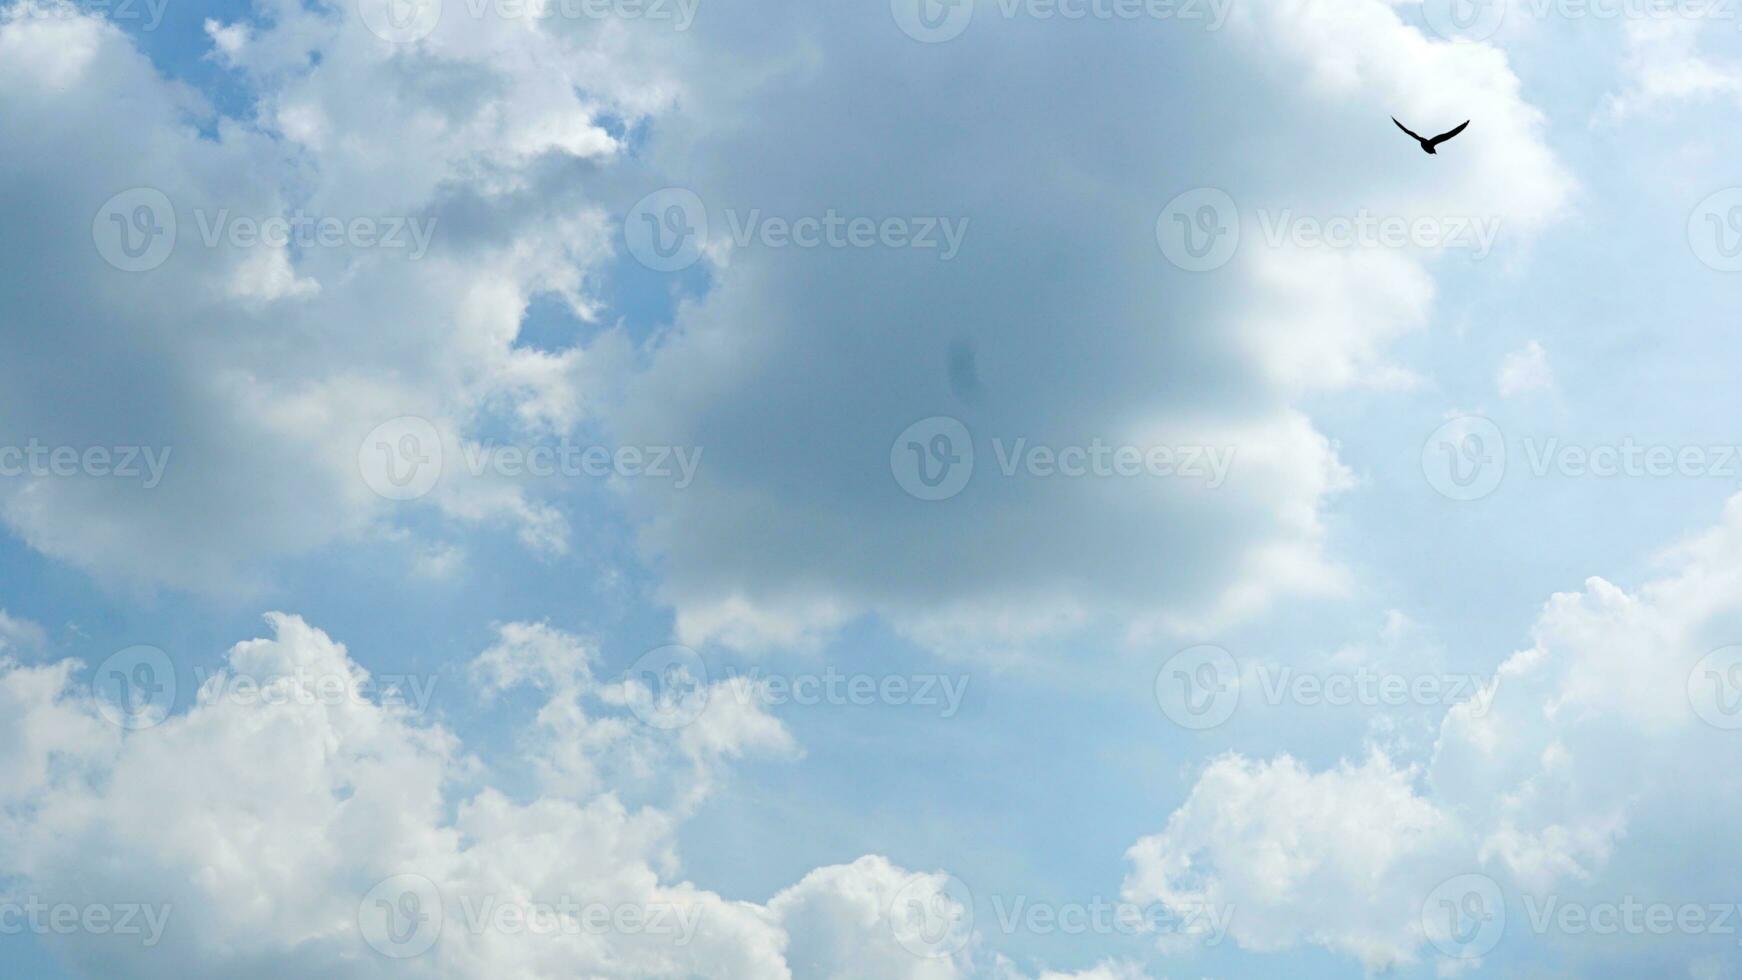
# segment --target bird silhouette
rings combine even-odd
[[[1436,154],[1436,146],[1448,140],[1462,132],[1470,124],[1468,120],[1449,131],[1429,139],[1425,139],[1409,129],[1392,117],[1393,122],[1400,129],[1418,142],[1425,153]]]

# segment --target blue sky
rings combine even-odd
[[[1489,0],[1162,3],[896,0],[855,5],[553,2],[544,18],[509,0],[167,3],[158,10],[13,4],[0,19],[0,364],[0,926],[0,955],[21,976],[587,976],[1133,978],[1464,974],[1729,977],[1741,972],[1732,823],[1742,704],[1742,455],[1735,429],[1733,298],[1742,261],[1739,21],[1727,10]],[[1429,158],[1388,117],[1428,134],[1472,123]]]

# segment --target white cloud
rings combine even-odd
[[[1539,391],[1552,391],[1556,385],[1546,350],[1536,341],[1531,339],[1523,348],[1504,355],[1497,371],[1495,383],[1503,398]]]
[[[924,886],[942,875],[914,875],[877,856],[814,871],[764,905],[722,897],[683,880],[673,839],[682,811],[622,802],[612,786],[558,786],[558,791],[518,802],[489,785],[493,775],[450,734],[400,705],[370,696],[371,679],[342,646],[297,617],[273,614],[272,636],[237,644],[188,709],[151,728],[124,733],[103,719],[77,679],[77,661],[34,668],[0,660],[0,724],[12,749],[0,763],[0,863],[11,890],[51,903],[169,905],[168,925],[156,947],[122,934],[43,937],[80,974],[118,977],[213,975],[299,976],[840,978],[858,976],[938,980],[964,975],[968,954],[920,956],[899,944],[889,918],[896,894],[929,895]],[[618,716],[579,717],[593,654],[585,642],[540,624],[509,624],[476,667],[491,692],[533,683],[550,696],[527,740],[545,752],[590,753],[595,764],[640,738],[642,753],[709,759],[789,745],[785,730],[754,705],[712,727],[697,743],[647,730],[572,747],[566,741]],[[440,931],[428,951],[403,960],[386,959],[369,945],[367,897],[379,882],[404,874],[427,879]],[[505,905],[523,912],[564,901],[613,910],[613,928],[585,928],[586,916],[548,920],[543,934],[491,911]]]
[[[1315,774],[1287,755],[1266,763],[1229,755],[1212,761],[1164,831],[1134,845],[1127,896],[1179,903],[1209,898],[1238,906],[1228,934],[1247,949],[1275,951],[1307,943],[1343,950],[1373,969],[1417,958],[1424,939],[1416,916],[1431,888],[1451,875],[1480,871],[1507,885],[1516,944],[1563,941],[1573,957],[1603,955],[1576,936],[1531,935],[1525,902],[1620,903],[1626,896],[1688,904],[1730,901],[1727,873],[1742,857],[1728,819],[1742,801],[1733,781],[1712,777],[1742,765],[1742,745],[1732,723],[1742,690],[1728,655],[1742,622],[1742,496],[1731,498],[1718,525],[1668,552],[1666,573],[1632,592],[1595,577],[1579,592],[1554,595],[1533,627],[1534,644],[1500,664],[1493,700],[1450,708],[1425,768],[1398,768],[1381,756]],[[1649,956],[1658,971],[1686,971],[1705,953],[1731,949],[1724,935],[1683,933],[1668,947],[1641,933],[1614,940],[1632,956]]]
[[[946,264],[928,252],[732,248],[706,295],[686,305],[611,424],[634,441],[649,433],[707,445],[710,465],[688,492],[647,492],[634,505],[687,643],[811,644],[859,616],[875,613],[925,644],[1012,657],[1097,626],[1144,636],[1156,627],[1229,621],[1284,595],[1334,591],[1346,583],[1324,552],[1323,506],[1350,478],[1297,403],[1322,389],[1410,384],[1415,373],[1389,358],[1389,343],[1430,323],[1434,250],[1269,248],[1259,214],[1436,216],[1498,220],[1504,249],[1555,219],[1572,193],[1572,180],[1544,143],[1542,120],[1495,48],[1429,43],[1385,2],[1238,5],[1226,30],[1205,34],[1183,23],[1075,31],[1024,17],[975,19],[971,43],[919,46],[889,28],[885,11],[795,13],[775,31],[722,28],[709,41],[759,67],[740,83],[704,86],[650,138],[651,159],[709,206],[713,237],[729,238],[729,215],[926,214],[970,221],[960,254]],[[1213,491],[1183,479],[1037,479],[1000,473],[1000,446],[1185,443],[1234,447],[1230,479]],[[1243,217],[1241,245],[1227,266],[1195,275],[1173,267],[1158,253],[1155,220],[1175,194],[1208,183],[1227,191]],[[936,503],[907,498],[890,472],[891,445],[909,424],[933,415],[960,419],[974,441],[974,473],[958,496]],[[1454,165],[1400,151],[1388,115],[1453,122],[1476,115]],[[1083,167],[1083,134],[1120,149],[1105,165]],[[1183,97],[1176,80],[1203,70],[1219,81]],[[814,57],[771,58],[801,43]],[[1064,63],[1094,67],[1065,81]],[[1260,117],[1235,107],[1270,105]]]
[[[1127,901],[1158,902],[1175,909],[1232,908],[1227,934],[1246,949],[1273,952],[1308,942],[1355,957],[1371,972],[1414,961],[1421,938],[1421,898],[1456,865],[1452,819],[1416,793],[1417,772],[1398,768],[1382,755],[1315,774],[1287,755],[1265,763],[1231,755],[1213,760],[1200,776],[1188,800],[1170,817],[1165,831],[1138,841],[1127,854],[1134,868],[1123,889]]]

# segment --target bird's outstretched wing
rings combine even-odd
[[[1465,122],[1451,130],[1435,137],[1429,143],[1435,146],[1454,137],[1463,131],[1470,124],[1468,119]]]
[[[1419,142],[1425,142],[1420,136],[1409,129],[1392,117],[1394,124],[1401,130]]]

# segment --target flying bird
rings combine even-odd
[[[1425,153],[1436,154],[1436,146],[1448,140],[1462,132],[1470,124],[1468,120],[1449,131],[1429,139],[1425,139],[1409,129],[1392,117],[1394,123],[1400,129],[1418,142]]]

